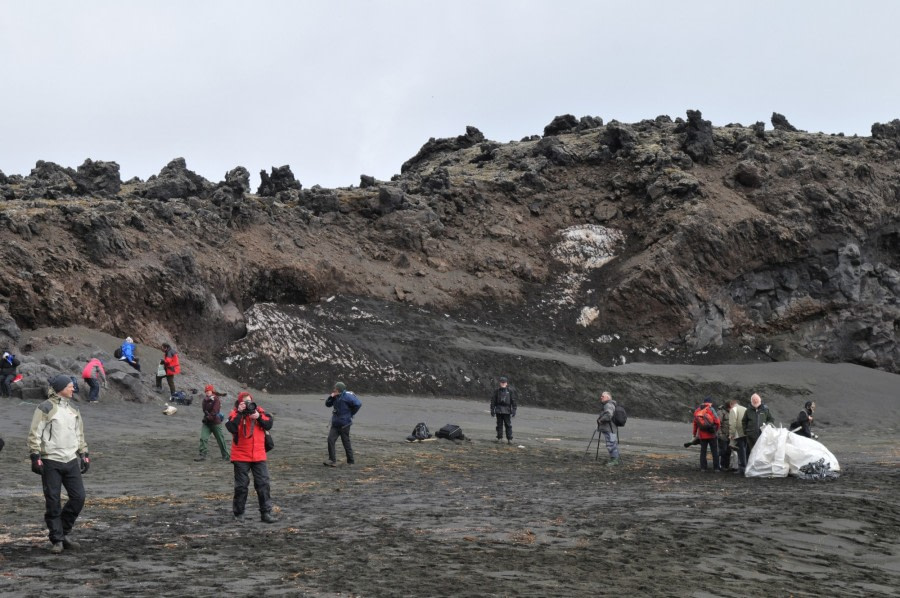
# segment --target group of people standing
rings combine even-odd
[[[775,425],[774,418],[769,408],[763,403],[759,394],[754,393],[751,397],[749,407],[744,407],[736,399],[732,399],[719,406],[718,411],[713,405],[713,399],[709,397],[694,411],[692,423],[692,440],[683,444],[686,448],[696,444],[700,444],[700,470],[705,472],[710,470],[707,454],[711,452],[713,473],[731,470],[740,475],[745,473],[748,457],[762,433],[763,427],[767,424]],[[795,422],[789,426],[790,430],[808,438],[814,437],[810,429],[814,418],[815,402],[807,401]],[[737,457],[737,464],[732,463],[732,453]]]

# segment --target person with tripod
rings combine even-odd
[[[602,406],[601,412],[597,420],[598,430],[605,442],[610,458],[606,466],[616,466],[620,464],[620,456],[618,446],[618,428],[615,424],[614,419],[616,404],[609,391],[604,391],[600,398]]]

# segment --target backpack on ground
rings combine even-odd
[[[122,355],[122,351],[121,347],[119,347],[114,350],[114,358],[117,359],[121,359],[123,354]]]
[[[616,402],[612,419],[613,424],[617,427],[622,427],[626,424],[628,415],[624,407],[617,403]]]
[[[409,442],[425,440],[432,437],[432,435],[424,422],[420,422],[415,426],[413,432],[406,438]]]
[[[189,405],[192,403],[193,397],[188,395],[183,391],[177,391],[171,394],[170,401],[181,405]]]
[[[439,438],[443,438],[453,440],[464,440],[465,437],[461,429],[458,425],[451,424],[447,424],[440,429],[435,435]]]
[[[694,423],[699,431],[702,431],[706,433],[716,433],[716,428],[712,412],[707,406],[703,408],[699,409],[694,413]]]

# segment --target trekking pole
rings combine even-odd
[[[597,444],[595,456],[595,461],[599,461],[599,452],[602,435],[598,435],[597,442]],[[598,424],[597,431],[599,434],[599,426]]]
[[[599,428],[595,429],[591,439],[590,440],[583,455],[582,459],[584,459],[587,455],[589,451],[590,447],[594,440],[599,430]],[[598,441],[598,451],[599,449],[599,439]]]

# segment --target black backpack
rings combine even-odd
[[[624,407],[617,403],[615,404],[614,413],[612,419],[613,424],[617,427],[622,427],[626,424],[628,415]]]
[[[424,422],[419,422],[414,428],[413,432],[406,439],[411,442],[418,440],[424,440],[432,437],[432,435]]]
[[[451,424],[447,424],[440,429],[435,435],[439,438],[443,438],[453,440],[464,440],[465,437],[461,429],[458,425]]]

